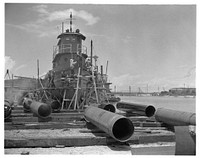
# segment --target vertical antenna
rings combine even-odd
[[[72,32],[72,12],[70,12],[70,32]]]
[[[92,63],[93,53],[93,41],[91,39],[91,65],[92,67]]]
[[[107,60],[106,69],[106,74],[107,76],[108,66],[108,62]]]
[[[62,33],[64,33],[64,22],[62,22]]]

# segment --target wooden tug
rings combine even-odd
[[[87,51],[87,47],[82,45],[82,41],[87,38],[82,34],[81,34],[79,28],[74,31],[72,29],[72,12],[70,15],[70,29],[64,30],[64,23],[62,23],[62,32],[57,38],[59,39],[57,45],[53,47],[53,68],[46,74],[44,79],[38,79],[38,87],[40,90],[35,91],[34,95],[36,100],[44,102],[52,102],[52,109],[82,109],[84,105],[92,103],[100,103],[108,101],[108,97],[107,93],[110,93],[109,87],[110,83],[107,82],[107,74],[103,74],[103,68],[101,65],[101,72],[98,72],[98,67],[96,64],[97,56],[93,56],[93,51],[92,53],[93,45],[91,40],[91,53],[88,57]],[[93,57],[95,60],[95,67],[93,64]]]

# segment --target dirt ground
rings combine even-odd
[[[16,155],[22,154],[26,155],[33,154],[39,154],[43,155],[43,154],[47,155],[51,154],[55,154],[78,155],[85,155],[89,154],[96,155],[113,154],[115,154],[120,155],[118,154],[127,155],[131,155],[131,151],[129,146],[121,146],[117,145],[119,146],[94,146],[76,147],[52,148],[18,148],[6,149],[4,150],[5,154],[18,154]]]

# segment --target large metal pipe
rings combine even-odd
[[[150,117],[154,115],[155,111],[155,110],[154,106],[150,105],[146,105],[135,103],[119,102],[116,105],[117,109],[127,112],[131,112],[136,113],[140,115],[144,115],[148,117]]]
[[[25,97],[23,100],[23,107],[25,112],[31,112],[31,110],[30,106],[33,101],[32,99],[28,98]]]
[[[4,119],[7,119],[11,117],[12,110],[12,106],[14,103],[14,101],[10,99],[5,99],[4,102]]]
[[[85,109],[85,111],[84,115],[87,121],[91,122],[93,124],[108,134],[116,140],[121,142],[125,142],[129,140],[131,137],[134,131],[134,127],[131,121],[127,118],[123,116],[107,111],[93,106],[89,106],[89,107]]]
[[[176,126],[195,125],[196,125],[196,114],[194,113],[186,112],[182,111],[178,111],[169,109],[162,108],[158,108],[156,111],[155,116],[155,118],[157,121],[164,122],[164,123]]]
[[[98,107],[107,111],[109,111],[115,113],[116,111],[116,109],[114,105],[112,104],[100,104]]]
[[[62,106],[58,100],[50,100],[50,105],[53,111],[55,112],[59,112],[60,111]]]
[[[49,116],[50,115],[52,110],[50,105],[48,104],[43,103],[35,101],[31,101],[33,102],[30,104],[31,111],[36,115],[41,118],[45,118]]]

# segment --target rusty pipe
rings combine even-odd
[[[127,118],[123,116],[107,111],[94,106],[90,106],[85,109],[84,117],[85,115],[86,120],[90,122],[108,134],[116,140],[121,142],[125,142],[129,140],[131,137],[134,131],[134,127],[131,121]]]
[[[31,112],[31,110],[30,106],[33,101],[32,99],[28,98],[25,97],[23,100],[23,107],[25,112]]]
[[[154,115],[155,111],[155,110],[154,106],[150,105],[146,105],[135,103],[119,102],[116,105],[117,109],[127,112],[131,112],[136,113],[142,115],[146,115],[144,116],[150,117]]]
[[[178,111],[169,109],[162,108],[158,108],[156,111],[155,116],[155,118],[157,121],[164,122],[164,123],[176,126],[195,125],[196,125],[196,114],[194,113],[186,112],[182,111]]]
[[[11,116],[12,110],[12,106],[14,103],[14,101],[10,99],[5,99],[4,102],[4,119],[9,119]]]
[[[116,109],[114,105],[112,104],[100,104],[98,107],[107,111],[109,111],[115,113],[116,111]]]
[[[50,115],[52,110],[50,105],[49,104],[41,103],[43,102],[32,101],[31,105],[30,103],[30,108],[32,112],[36,115],[41,118],[45,118],[49,116]]]

